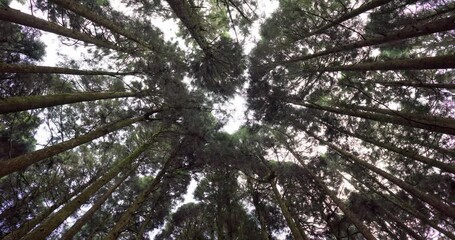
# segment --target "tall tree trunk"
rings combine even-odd
[[[441,170],[455,174],[455,165],[450,164],[441,162],[435,160],[418,154],[418,153],[396,147],[393,145],[381,142],[371,137],[366,136],[355,133],[330,125],[323,121],[320,121],[321,124],[323,124],[329,128],[345,134],[349,136],[357,138],[361,140],[372,144],[407,157],[407,158],[416,160],[434,167],[440,168]]]
[[[344,14],[333,20],[329,20],[329,23],[326,24],[313,31],[312,31],[303,37],[303,38],[307,38],[314,35],[319,34],[332,27],[336,26],[345,21],[355,17],[361,14],[370,10],[388,3],[392,1],[393,0],[371,0],[370,2],[363,5]]]
[[[87,101],[91,101],[105,99],[121,98],[132,97],[136,97],[141,96],[141,93],[127,92],[83,92],[79,93],[66,93],[53,95],[39,96],[25,96],[11,97],[4,99],[0,99],[0,114],[10,113],[28,110],[48,107],[67,104]]]
[[[338,108],[330,106],[324,106],[313,103],[308,103],[302,102],[295,98],[287,98],[282,100],[285,102],[290,103],[310,108],[334,113],[338,114],[351,116],[382,122],[395,124],[405,126],[423,129],[428,130],[434,132],[438,132],[453,135],[455,135],[455,121],[451,119],[447,119],[446,123],[434,122],[430,122],[423,118],[415,119],[407,119],[403,117],[388,115],[390,114],[375,113],[360,111],[356,109],[352,108]]]
[[[44,20],[8,7],[0,7],[0,20],[11,22],[30,27],[56,34],[78,40],[88,43],[94,44],[100,47],[111,49],[119,51],[125,51],[113,43],[107,41],[94,38],[86,34],[60,26],[61,25]]]
[[[146,200],[149,195],[154,191],[161,180],[170,167],[172,162],[178,153],[179,147],[177,147],[170,155],[159,172],[151,182],[146,189],[145,189],[137,196],[132,204],[128,208],[121,216],[120,218],[104,239],[107,240],[116,240],[124,229],[135,215],[135,214]]]
[[[53,74],[57,74],[80,75],[101,75],[118,76],[135,75],[141,72],[114,72],[104,71],[88,70],[84,70],[65,68],[45,66],[40,66],[24,64],[8,64],[0,62],[0,73],[34,73]]]
[[[409,26],[401,30],[393,31],[382,36],[373,37],[363,40],[347,44],[326,49],[326,50],[314,53],[309,55],[294,57],[288,60],[270,63],[274,66],[278,64],[284,64],[296,62],[303,61],[340,52],[346,51],[368,46],[372,46],[396,41],[428,35],[439,32],[449,31],[450,30],[455,29],[455,16],[451,16],[446,18],[440,19],[431,22],[420,24],[422,23]]]
[[[267,222],[266,222],[262,206],[261,206],[259,197],[259,193],[254,190],[250,179],[248,179],[247,182],[247,186],[252,198],[252,200],[255,210],[258,219],[260,224],[261,230],[261,236],[262,240],[270,240],[270,236],[268,232]]]
[[[62,223],[70,216],[93,196],[97,191],[126,169],[129,169],[134,161],[136,159],[153,144],[153,140],[139,147],[128,156],[126,158],[116,161],[113,165],[102,177],[98,179],[92,184],[83,191],[76,197],[63,206],[61,209],[54,213],[41,224],[24,237],[23,240],[31,240],[44,239],[58,227]]]
[[[101,196],[100,196],[98,200],[96,200],[89,210],[82,215],[61,237],[60,239],[65,240],[71,240],[92,217],[101,207],[104,203],[111,195],[117,188],[118,186],[122,184],[125,179],[130,175],[126,174],[124,176],[120,178]]]
[[[333,144],[324,140],[318,136],[310,132],[305,130],[306,133],[337,152],[346,159],[350,160],[371,171],[383,177],[391,182],[395,184],[415,197],[427,203],[432,206],[436,209],[440,211],[441,214],[449,217],[455,219],[455,208],[454,208],[443,203],[433,196],[423,192],[396,177],[373,165],[344,150]]]
[[[411,59],[398,59],[379,62],[371,62],[329,67],[311,68],[303,69],[303,72],[327,72],[350,71],[372,71],[379,70],[383,71],[394,70],[413,70],[436,69],[450,69],[455,68],[455,55],[442,55],[444,56],[426,57]]]
[[[6,240],[15,240],[20,239],[24,236],[31,230],[45,219],[58,208],[60,207],[67,202],[73,197],[77,195],[89,185],[95,181],[96,177],[95,177],[91,179],[91,180],[84,184],[80,186],[72,192],[53,205],[49,208],[44,211],[37,216],[31,219],[24,223],[17,229],[9,233],[3,238],[1,239]]]
[[[299,228],[290,213],[288,207],[282,198],[277,188],[276,183],[276,178],[275,178],[270,181],[270,182],[275,198],[276,199],[285,219],[291,231],[294,238],[294,239],[299,240],[306,240],[310,239],[305,235],[301,233],[304,231],[300,231]]]
[[[411,229],[411,228],[404,223],[393,214],[389,212],[389,211],[378,204],[378,205],[381,209],[381,211],[385,213],[386,216],[393,221],[410,236],[417,240],[424,240],[426,239],[422,237]]]
[[[437,89],[441,88],[446,89],[455,89],[455,83],[427,83],[415,81],[416,82],[410,81],[369,81],[367,82],[374,83],[386,86],[401,87],[413,87],[424,88]]]
[[[325,194],[329,196],[332,200],[344,213],[349,220],[355,225],[357,229],[366,239],[371,240],[376,240],[376,239],[367,227],[363,224],[362,220],[343,203],[325,184],[322,180],[317,177],[317,175],[307,168],[304,162],[301,158],[299,154],[294,151],[288,144],[286,147],[300,164],[305,175],[310,177],[321,189]]]
[[[134,33],[129,31],[110,19],[108,19],[98,13],[92,11],[88,8],[83,5],[73,1],[69,0],[49,0],[52,2],[81,16],[88,19],[93,22],[108,29],[113,32],[123,36],[132,41],[137,43],[142,46],[156,53],[156,49],[152,46],[139,37]]]
[[[113,132],[137,122],[142,121],[146,119],[143,115],[142,117],[131,118],[115,122],[101,127],[93,131],[83,135],[46,148],[23,154],[14,158],[4,160],[0,162],[0,177],[4,176],[17,171],[24,169],[29,166],[40,161],[68,150],[91,141],[95,139]]]

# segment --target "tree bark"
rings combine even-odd
[[[299,240],[308,240],[309,238],[301,233],[304,231],[300,231],[296,223],[293,219],[290,212],[289,211],[288,207],[282,198],[277,188],[276,183],[276,178],[270,181],[271,186],[276,200],[277,200],[279,206],[291,231],[294,238],[294,239]]]
[[[148,142],[139,147],[128,156],[125,158],[114,163],[112,167],[102,177],[98,179],[92,184],[83,191],[75,198],[66,204],[58,211],[53,214],[48,218],[41,224],[36,228],[24,237],[23,240],[31,240],[44,239],[58,227],[62,223],[93,196],[98,190],[108,183],[119,174],[127,168],[130,168],[133,161],[137,158],[152,145],[153,141]]]
[[[438,88],[447,89],[455,89],[455,83],[430,83],[407,81],[371,81],[369,82],[374,83],[386,86],[399,87],[416,87],[421,88],[440,89]]]
[[[120,178],[93,204],[90,209],[86,212],[62,235],[60,239],[65,240],[71,240],[92,217],[117,188],[118,186],[122,184],[125,179],[130,175],[126,174],[124,176]]]
[[[40,66],[24,64],[12,64],[0,63],[0,73],[23,73],[23,74],[27,73],[31,74],[35,73],[52,74],[57,74],[80,75],[99,75],[120,76],[133,75],[140,74],[140,72],[111,72],[107,71],[87,70],[83,70],[66,68],[56,67],[44,66]]]
[[[128,208],[121,216],[120,218],[104,239],[107,240],[116,240],[124,229],[135,215],[135,214],[146,200],[148,196],[152,193],[170,167],[172,162],[176,156],[178,152],[178,148],[176,148],[170,155],[166,161],[161,169],[146,189],[145,189],[137,196],[132,204]]]
[[[321,179],[320,179],[310,170],[306,166],[304,162],[301,158],[299,154],[298,154],[287,144],[286,147],[300,164],[305,175],[310,177],[321,189],[325,194],[329,196],[332,200],[344,213],[349,220],[355,225],[357,229],[366,239],[371,240],[376,240],[376,239],[368,228],[363,224],[362,220],[343,203],[324,183]]]
[[[22,25],[34,28],[59,35],[82,41],[84,42],[93,44],[100,47],[111,49],[119,51],[124,51],[123,49],[113,43],[107,41],[94,38],[86,34],[73,30],[63,27],[55,23],[49,22],[47,21],[8,7],[0,7],[0,20],[11,22]]]
[[[326,141],[314,134],[310,132],[305,130],[306,133],[316,139],[321,143],[326,145],[337,152],[346,159],[350,160],[371,171],[383,177],[391,182],[395,184],[415,197],[418,198],[432,206],[439,211],[441,214],[449,217],[455,219],[455,208],[447,205],[441,202],[433,196],[423,192],[414,187],[407,183],[377,167],[367,162],[362,160],[356,156],[340,148],[332,143]]]
[[[111,20],[104,17],[99,14],[92,11],[88,8],[76,2],[69,0],[49,0],[52,2],[81,16],[88,19],[93,22],[110,30],[111,31],[123,36],[132,41],[137,43],[142,46],[156,53],[156,49],[152,46],[144,41],[144,40],[137,36],[133,33],[123,28],[117,23]]]
[[[118,130],[125,127],[137,122],[147,119],[141,115],[141,117],[131,118],[115,122],[101,127],[93,131],[83,135],[43,149],[38,150],[18,156],[17,157],[0,161],[0,177],[5,176],[11,173],[24,169],[29,166],[40,161],[88,142],[105,135]]]
[[[455,174],[455,167],[454,165],[437,161],[434,159],[423,156],[415,152],[399,148],[394,146],[390,144],[384,143],[372,138],[345,130],[328,124],[323,121],[319,121],[323,124],[329,128],[345,134],[349,136],[357,138],[361,140],[372,144],[407,157],[407,158],[416,160],[434,167],[440,168],[441,170]]]
[[[252,184],[250,180],[248,180],[247,185],[251,195],[253,204],[256,212],[257,218],[259,221],[261,229],[261,236],[262,240],[270,240],[270,236],[268,232],[267,224],[265,218],[262,206],[260,204],[260,200],[258,194],[253,188],[251,185]]]
[[[302,102],[297,99],[293,98],[287,98],[282,101],[310,108],[334,113],[338,114],[345,115],[367,119],[382,122],[395,124],[405,126],[423,129],[435,132],[443,133],[451,135],[455,135],[455,121],[451,119],[447,119],[446,123],[434,122],[433,123],[424,118],[414,119],[407,119],[403,117],[399,116],[394,116],[387,114],[379,113],[375,113],[360,111],[354,108],[337,108],[335,107],[318,105],[314,103],[308,103]]]
[[[439,32],[449,31],[450,30],[455,29],[455,16],[445,18],[436,20],[428,23],[411,25],[401,30],[394,31],[389,33],[383,36],[372,37],[365,40],[359,41],[344,45],[334,47],[312,54],[304,56],[295,57],[288,60],[276,62],[271,63],[274,65],[280,64],[284,64],[296,62],[303,61],[331,54],[355,49],[368,46],[372,46],[416,37],[428,35]]]
[[[11,97],[4,99],[0,99],[0,114],[12,113],[22,111],[55,106],[88,101],[92,101],[104,99],[135,97],[141,96],[141,93],[127,92],[83,92],[81,93],[66,93],[53,95],[37,96],[25,96]]]
[[[75,190],[56,203],[46,210],[30,220],[24,223],[17,229],[9,233],[3,238],[1,239],[6,240],[15,240],[20,239],[24,236],[31,230],[45,219],[58,208],[60,207],[67,202],[73,197],[77,195],[89,185],[94,182],[95,178],[92,178],[91,180],[84,184],[80,186]]]
[[[327,72],[350,71],[373,71],[378,70],[382,71],[395,70],[413,70],[436,69],[451,69],[455,68],[455,55],[445,55],[441,56],[431,57],[426,57],[411,59],[400,59],[377,62],[361,63],[349,65],[336,66],[330,67],[312,68],[304,69],[303,72]]]
[[[332,20],[328,23],[309,33],[305,36],[302,38],[307,38],[314,35],[319,34],[332,27],[336,26],[345,21],[355,17],[365,12],[380,6],[388,3],[392,1],[393,0],[373,0],[357,8],[340,16],[336,19]]]

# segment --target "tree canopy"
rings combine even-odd
[[[45,0],[12,2],[7,0],[0,3],[0,239],[215,239],[220,240],[249,239],[337,239],[455,239],[455,2],[446,0],[326,0],[322,1],[294,0],[259,1],[251,0],[127,0],[123,1]],[[245,100],[247,109],[240,127],[234,133],[224,130],[231,114],[224,108],[240,97]],[[57,65],[45,55],[56,48],[60,55]],[[58,36],[58,42],[51,42],[49,36]],[[273,5],[278,7],[271,12],[265,11]]]

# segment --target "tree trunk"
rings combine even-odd
[[[84,70],[65,68],[45,66],[40,66],[24,64],[12,64],[0,63],[0,73],[34,73],[53,74],[57,74],[80,75],[101,75],[118,76],[135,75],[140,73],[138,72],[114,72],[102,71],[88,70]]]
[[[303,231],[300,231],[296,223],[293,219],[286,204],[282,198],[277,188],[276,183],[276,178],[270,181],[271,186],[276,200],[277,200],[279,206],[291,231],[294,238],[294,239],[299,240],[305,240],[309,239],[307,236],[302,234]]]
[[[58,208],[60,207],[67,202],[73,197],[77,195],[95,180],[96,177],[95,177],[91,179],[91,180],[84,184],[80,186],[75,190],[53,205],[37,216],[28,221],[24,223],[17,229],[11,232],[4,237],[3,240],[15,240],[20,239],[24,236],[31,230],[45,219]]]
[[[128,92],[82,92],[80,93],[66,93],[53,95],[37,96],[25,96],[11,97],[4,99],[0,99],[0,114],[4,114],[28,110],[68,104],[87,101],[92,101],[104,99],[122,98],[131,97],[137,97],[141,95],[140,93]]]
[[[356,109],[352,108],[337,108],[335,107],[318,105],[314,103],[308,103],[302,102],[297,99],[293,98],[287,98],[282,101],[314,109],[321,110],[338,114],[346,115],[351,116],[382,122],[395,124],[405,126],[423,129],[428,130],[434,132],[438,132],[447,134],[451,135],[455,135],[455,121],[449,118],[446,124],[438,122],[433,123],[429,122],[425,119],[406,119],[406,118],[379,113],[375,113],[360,111]]]
[[[451,17],[440,19],[430,22],[422,24],[417,24],[409,26],[401,30],[394,31],[389,33],[383,36],[372,37],[368,39],[330,48],[323,51],[308,55],[304,56],[295,57],[288,60],[276,62],[271,63],[274,65],[279,64],[284,64],[296,62],[303,61],[340,52],[346,51],[368,46],[372,46],[396,41],[428,35],[439,32],[449,31],[450,30],[455,29],[455,16],[451,16]]]
[[[98,179],[92,184],[83,191],[75,198],[66,204],[58,211],[53,214],[35,229],[25,236],[22,240],[31,240],[44,239],[58,227],[62,223],[78,209],[84,204],[101,188],[126,169],[130,168],[133,161],[137,158],[153,144],[153,140],[139,147],[128,156],[122,160],[116,161],[110,169],[102,177]]]
[[[389,212],[389,211],[378,204],[378,205],[381,209],[382,213],[383,211],[387,217],[392,220],[402,229],[410,236],[417,240],[425,240],[425,239],[415,232],[409,227],[399,219],[393,214]]]
[[[378,84],[386,86],[401,87],[413,87],[424,88],[437,89],[441,88],[446,89],[455,89],[455,83],[430,83],[407,81],[369,81],[369,82]]]
[[[128,208],[121,216],[120,218],[104,239],[107,240],[116,240],[124,229],[135,215],[135,214],[146,200],[148,196],[152,193],[170,167],[172,162],[176,156],[178,152],[178,148],[176,148],[170,155],[164,164],[162,168],[146,189],[145,189],[137,196],[132,204]]]
[[[376,239],[367,227],[363,224],[362,220],[343,203],[325,184],[322,180],[317,177],[312,171],[307,168],[304,162],[301,158],[299,154],[298,154],[287,144],[286,147],[300,164],[304,173],[304,175],[308,176],[313,179],[313,180],[321,189],[325,194],[329,196],[332,200],[344,213],[349,220],[355,225],[357,229],[366,239],[371,240],[376,240]]]
[[[268,229],[263,210],[262,206],[260,204],[259,194],[255,191],[251,185],[252,184],[250,180],[247,181],[247,186],[250,192],[257,217],[259,221],[261,229],[261,236],[262,240],[270,240],[270,236],[268,232]]]
[[[107,41],[94,38],[86,34],[73,30],[63,27],[55,23],[50,22],[19,11],[8,7],[0,7],[0,20],[11,22],[22,25],[34,28],[59,35],[82,41],[82,42],[91,43],[100,47],[111,49],[119,51],[125,51],[113,43]]]
[[[440,168],[441,170],[455,174],[455,165],[450,164],[441,162],[435,160],[418,154],[418,153],[396,147],[390,144],[380,142],[377,140],[370,137],[351,132],[328,124],[323,121],[319,121],[323,124],[329,128],[345,134],[349,136],[357,138],[361,140],[372,144],[407,157],[407,158],[416,160],[434,167]]]
[[[336,26],[345,21],[355,17],[365,12],[380,6],[388,3],[392,1],[393,0],[373,0],[361,6],[360,7],[355,9],[340,16],[336,19],[332,20],[328,23],[309,33],[305,36],[302,38],[307,38],[314,35],[319,34],[332,27]]]
[[[441,214],[449,217],[455,219],[455,208],[448,206],[437,199],[433,196],[423,192],[405,182],[377,167],[367,162],[362,160],[356,156],[342,149],[331,143],[326,141],[314,134],[310,132],[305,130],[307,134],[315,138],[320,142],[328,146],[332,149],[339,153],[343,157],[356,163],[363,167],[372,171],[390,181],[409,193],[413,196],[420,199],[425,202],[432,206],[436,209],[440,211]]]
[[[24,169],[29,166],[40,161],[68,150],[91,141],[95,139],[113,132],[137,122],[145,120],[146,118],[142,116],[142,117],[131,118],[115,122],[101,127],[93,131],[83,135],[46,148],[23,154],[14,158],[4,160],[0,162],[0,177],[4,176],[17,171]]]
[[[359,63],[357,64],[317,68],[319,69],[314,68],[304,69],[303,72],[327,72],[350,71],[372,71],[379,70],[383,71],[394,70],[413,70],[436,69],[450,69],[455,68],[455,55],[442,55],[444,56],[429,57],[425,57],[413,59],[401,59],[391,60],[379,62]]]
[[[120,178],[93,204],[90,209],[86,212],[63,234],[60,239],[69,240],[71,240],[92,217],[98,210],[102,205],[111,195],[117,188],[117,187],[130,175],[126,174],[124,176]]]
[[[98,13],[92,11],[88,8],[83,5],[70,0],[49,0],[52,2],[66,9],[70,10],[79,15],[83,17],[88,19],[93,22],[110,30],[111,31],[123,36],[130,40],[135,42],[144,47],[156,53],[156,49],[152,46],[144,41],[144,40],[137,36],[133,33],[123,28],[117,23],[111,20],[104,17]]]

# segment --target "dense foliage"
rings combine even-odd
[[[264,239],[455,239],[455,41],[455,2],[448,0],[328,0],[320,1],[298,0],[263,1],[245,0],[154,0],[98,1],[37,0],[22,3],[22,10],[14,9],[18,2],[0,1],[0,239]],[[223,131],[229,113],[222,108],[240,96],[247,100],[244,124],[233,134]],[[46,66],[46,52],[61,47],[62,60],[54,66]],[[163,33],[158,23],[177,24],[179,30]],[[279,7],[272,13],[264,14],[273,2]],[[60,37],[52,43],[50,33]],[[253,36],[258,27],[261,36]]]

